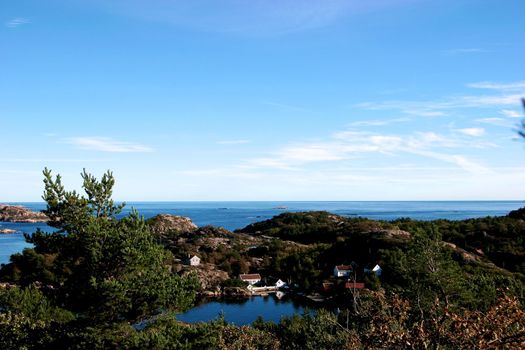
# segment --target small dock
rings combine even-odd
[[[280,289],[274,286],[269,286],[267,287],[254,287],[250,288],[250,290],[252,293],[252,295],[259,295],[264,296],[265,294],[274,293],[278,291]]]

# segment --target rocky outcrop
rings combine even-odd
[[[16,206],[10,205],[0,204],[0,221],[8,222],[29,223],[46,222],[50,219],[46,215],[40,212],[34,212],[29,209],[22,206]]]
[[[184,272],[183,270],[182,275],[186,275],[192,273],[196,275],[199,281],[201,286],[201,290],[208,290],[212,291],[217,289],[223,282],[229,279],[229,276],[227,272],[217,269],[216,265],[210,264],[202,264],[198,266],[188,266],[184,267]]]
[[[465,250],[452,243],[442,241],[443,246],[447,247],[453,250],[456,254],[464,263],[475,262],[480,262],[480,256]]]
[[[230,231],[221,227],[220,227],[208,225],[199,228],[191,235],[195,236],[206,237],[227,238],[231,238],[234,234]]]
[[[392,239],[406,240],[410,240],[412,235],[408,232],[403,230],[397,229],[379,229],[369,232],[371,233],[378,236],[385,238]]]
[[[181,234],[195,231],[198,228],[189,218],[185,217],[171,215],[165,214],[160,214],[148,220],[150,226],[153,233],[160,236],[168,236],[173,233],[177,234]]]
[[[0,229],[0,234],[13,234],[17,232],[16,230],[8,229]]]
[[[225,287],[223,290],[222,295],[225,297],[248,297],[252,295],[252,293],[248,290],[244,288],[238,287]]]

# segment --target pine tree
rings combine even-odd
[[[37,232],[25,238],[35,246],[11,257],[11,263],[2,269],[2,278],[26,285],[36,283],[47,286],[48,295],[65,307],[83,317],[106,322],[126,320],[132,322],[145,318],[164,310],[183,310],[193,303],[197,282],[194,277],[181,277],[171,271],[169,264],[172,254],[157,243],[144,219],[133,209],[126,217],[117,217],[125,204],[116,204],[112,199],[112,191],[115,181],[111,172],[106,172],[100,181],[84,170],[82,174],[85,197],[74,191],[65,191],[60,175],[53,178],[51,171],[46,168],[44,172],[45,191],[43,197],[47,204],[45,212],[50,218],[49,225],[59,230],[52,233]]]

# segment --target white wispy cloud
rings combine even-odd
[[[521,99],[525,92],[521,92],[517,93],[500,95],[470,96],[465,96],[458,98],[455,102],[450,104],[450,108],[464,108],[487,107],[514,106],[520,104]]]
[[[485,81],[483,82],[479,82],[467,84],[468,87],[481,89],[498,90],[508,90],[525,89],[525,81],[512,82],[508,83],[501,83]]]
[[[520,112],[514,110],[504,109],[500,111],[500,115],[501,114],[507,117],[512,118],[519,118],[523,117],[523,114]]]
[[[241,139],[237,140],[226,140],[218,141],[217,144],[224,145],[232,145],[247,144],[251,142],[250,140],[244,139]]]
[[[516,193],[515,188],[519,188],[523,180],[524,167],[511,166],[491,167],[489,172],[483,167],[473,174],[464,170],[465,166],[473,171],[479,165],[463,157],[449,158],[444,165],[432,165],[428,162],[419,166],[412,164],[365,166],[354,166],[350,164],[331,164],[327,167],[301,170],[296,172],[274,171],[270,169],[261,169],[240,171],[234,167],[215,169],[207,174],[209,169],[201,170],[197,169],[186,172],[176,172],[179,196],[184,189],[191,188],[189,199],[194,199],[196,192],[201,200],[217,200],[217,195],[208,196],[213,188],[219,187],[226,189],[221,195],[226,196],[228,200],[296,200],[364,200],[420,200],[485,199],[519,199],[523,197],[521,192]],[[198,185],[195,185],[195,176],[199,176]],[[515,190],[509,191],[509,186]]]
[[[484,128],[473,127],[469,128],[455,129],[455,131],[468,136],[475,137],[480,137],[484,135],[485,134],[485,130]]]
[[[92,150],[104,152],[117,153],[126,153],[147,152],[151,152],[154,150],[151,147],[140,144],[135,143],[118,141],[111,138],[105,137],[75,137],[64,140],[68,143],[76,146],[81,149],[88,150]]]
[[[149,20],[165,22],[173,25],[208,31],[242,35],[259,35],[278,34],[301,31],[328,26],[345,18],[366,12],[379,11],[412,2],[414,0],[395,0],[367,2],[360,0],[282,0],[278,1],[258,0],[245,1],[231,0],[203,0],[199,1],[189,0],[168,1],[162,0],[151,0],[146,2],[141,0],[116,0],[109,2],[105,0],[93,0],[89,2],[89,6],[97,6],[110,11]]]
[[[431,132],[415,132],[406,135],[386,134],[363,132],[349,130],[334,133],[331,138],[323,142],[307,143],[285,146],[268,157],[253,159],[247,162],[246,166],[256,168],[277,168],[282,170],[291,169],[296,170],[305,165],[311,163],[347,161],[361,157],[367,154],[379,154],[389,156],[414,155],[452,164],[468,172],[474,173],[491,171],[483,165],[460,154],[457,150],[465,148],[479,148],[494,147],[493,143],[475,142],[469,139],[456,138]],[[481,130],[460,129],[460,133],[469,136],[478,136]]]
[[[415,149],[411,151],[411,153],[430,158],[453,164],[469,173],[476,174],[485,173],[489,173],[493,171],[481,164],[469,159],[463,155],[455,154],[447,154],[439,152]]]
[[[490,117],[486,118],[483,118],[475,119],[476,122],[487,124],[504,127],[510,128],[514,126],[512,122],[511,123],[508,119],[497,117]]]
[[[23,25],[31,23],[31,22],[29,19],[21,17],[17,17],[7,21],[4,23],[7,28],[9,28],[13,29]]]
[[[190,169],[181,170],[177,170],[172,173],[178,175],[193,177],[220,177],[231,178],[252,179],[256,179],[265,176],[265,174],[251,171],[247,171],[237,167],[226,167],[222,168]]]
[[[86,159],[64,158],[0,158],[0,163],[44,163],[42,164],[49,163],[78,163],[105,162],[108,160],[100,159]]]
[[[240,165],[240,168],[246,169],[261,168],[269,168],[290,171],[298,171],[301,169],[292,165],[288,161],[284,159],[280,159],[279,157],[267,157],[265,158],[258,158],[250,160],[245,163]]]
[[[416,116],[429,117],[439,117],[447,115],[445,112],[436,110],[413,109],[406,109],[402,111],[404,113]]]
[[[368,110],[391,110],[398,111],[405,114],[426,117],[439,117],[444,116],[459,109],[472,108],[483,108],[487,107],[500,108],[506,108],[521,105],[521,100],[525,95],[525,82],[518,82],[502,84],[487,82],[475,83],[467,84],[468,87],[478,89],[485,89],[491,91],[491,94],[470,94],[466,95],[442,97],[434,100],[419,100],[421,101],[406,100],[369,101],[355,104],[352,107]],[[507,112],[507,117],[512,115]],[[517,114],[513,111],[512,116]]]
[[[351,127],[357,127],[378,126],[382,126],[399,123],[409,122],[412,119],[408,118],[396,118],[392,119],[385,119],[365,120],[361,120],[349,123],[348,126]]]
[[[370,110],[396,110],[407,114],[428,117],[435,117],[447,115],[445,111],[465,108],[488,107],[506,107],[518,105],[523,95],[521,92],[513,94],[483,95],[472,95],[456,96],[442,99],[422,101],[399,100],[372,102],[366,102],[355,104],[354,107]]]
[[[448,55],[454,55],[471,54],[484,53],[489,52],[488,50],[480,48],[458,48],[456,49],[452,49],[443,51],[443,54]]]

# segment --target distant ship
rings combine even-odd
[[[272,209],[276,209],[283,210],[288,209],[288,207],[286,206],[277,206]]]

